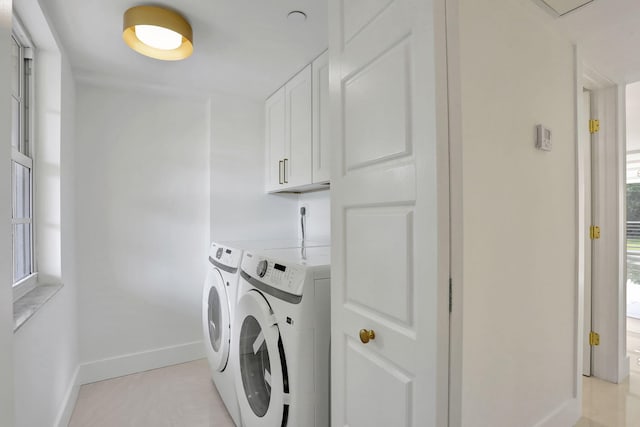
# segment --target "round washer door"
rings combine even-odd
[[[229,355],[230,345],[230,304],[225,283],[223,278],[219,270],[215,268],[211,268],[207,276],[204,288],[203,299],[202,319],[207,353],[212,369],[219,371],[223,371],[226,367]]]
[[[241,296],[236,309],[234,336],[234,345],[238,345],[239,373],[236,377],[236,389],[243,422],[246,427],[277,426],[285,426],[289,408],[288,382],[286,361],[279,330],[276,320],[267,301],[261,293],[254,289]]]

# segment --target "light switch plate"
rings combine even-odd
[[[547,128],[540,124],[536,126],[536,131],[537,136],[536,141],[536,148],[546,151],[552,151],[552,144],[551,137],[552,133],[550,129]]]

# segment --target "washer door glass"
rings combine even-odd
[[[225,370],[228,360],[230,345],[230,307],[225,282],[220,272],[216,268],[212,268],[208,274],[203,296],[204,298],[202,316],[205,338],[208,338],[210,346],[207,350],[207,352],[212,368],[219,371]]]
[[[258,290],[250,290],[239,298],[236,308],[234,338],[238,354],[239,375],[236,376],[236,387],[243,425],[249,427],[272,426],[286,426],[290,399],[288,373],[282,340],[276,318],[264,296]]]
[[[218,289],[216,287],[212,287],[209,292],[208,305],[208,315],[209,335],[211,344],[215,352],[219,352],[222,339],[222,329],[224,326],[222,323],[222,315],[221,300]]]
[[[248,316],[244,320],[241,328],[239,348],[240,352],[240,363],[241,375],[245,393],[248,402],[252,410],[258,417],[262,417],[266,414],[271,398],[271,364],[268,349],[262,329],[256,318],[252,316]]]

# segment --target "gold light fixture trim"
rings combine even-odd
[[[153,6],[135,6],[126,11],[123,18],[123,38],[127,45],[137,52],[146,56],[161,60],[175,61],[187,58],[193,53],[193,37],[192,28],[185,18],[178,13],[161,7]],[[182,36],[182,42],[177,48],[168,50],[150,46],[139,39],[136,33],[136,26],[152,26],[170,30]]]

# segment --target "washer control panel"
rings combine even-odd
[[[242,257],[242,251],[237,249],[225,247],[216,243],[212,243],[210,247],[209,256],[212,259],[226,266],[233,268],[237,268],[240,266]]]
[[[262,260],[260,261],[259,261],[256,269],[256,273],[258,277],[263,278],[265,275],[267,271],[268,267],[268,263],[266,260]]]
[[[247,253],[243,259],[242,264],[242,269],[247,273],[265,284],[288,293],[298,295],[302,295],[302,291],[306,274],[303,266],[281,262],[263,257],[257,254]]]

